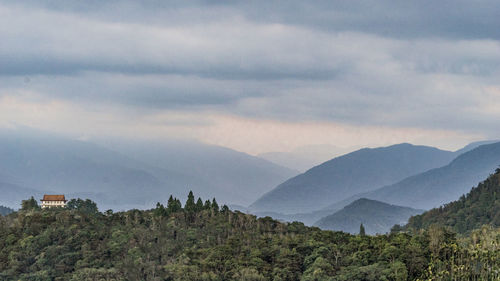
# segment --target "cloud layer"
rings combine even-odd
[[[255,153],[296,145],[343,142],[348,146],[404,141],[441,144],[456,139],[449,147],[455,147],[474,138],[500,138],[497,124],[500,119],[500,21],[500,7],[493,1],[451,1],[403,3],[399,1],[330,1],[307,2],[299,1],[276,2],[222,1],[142,1],[65,1],[63,5],[57,1],[0,1],[0,104],[3,123],[16,123],[76,134],[73,122],[87,121],[80,134],[134,134],[125,128],[150,128],[159,137],[182,135]],[[260,123],[263,128],[251,134],[259,144],[245,150],[246,126]],[[289,131],[273,142],[266,131],[271,124],[280,124]],[[291,145],[284,143],[295,134],[311,134],[307,140]],[[373,132],[362,140],[340,128]],[[44,108],[48,113],[42,118],[26,108]],[[305,125],[327,131],[323,134],[310,132]],[[93,124],[95,115],[101,124]],[[390,135],[381,141],[378,135]]]

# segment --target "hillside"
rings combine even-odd
[[[400,144],[387,147],[371,149],[365,148],[333,159],[311,169],[306,172],[288,180],[263,196],[250,206],[250,210],[256,212],[269,211],[288,214],[297,213],[305,213],[317,210],[334,202],[340,201],[358,193],[372,190],[401,180],[409,176],[448,164],[454,158],[454,153],[424,146],[416,146],[409,144]]]
[[[13,212],[14,212],[14,210],[10,208],[6,207],[0,205],[0,215],[3,215],[4,216],[9,214]]]
[[[465,233],[475,229],[479,228],[483,225],[488,224],[494,227],[500,227],[500,169],[497,169],[496,172],[470,191],[467,195],[460,197],[460,199],[447,204],[441,207],[432,209],[422,214],[410,218],[409,222],[406,228],[417,228],[415,229],[428,228],[431,224],[436,224],[444,226],[448,226],[458,233]]]
[[[355,195],[342,202],[338,202],[329,206],[325,209],[337,210],[360,198],[366,198],[383,201],[392,204],[407,206],[414,208],[427,210],[458,199],[461,196],[467,193],[481,181],[488,177],[489,174],[493,173],[500,163],[500,142],[496,143],[480,146],[459,156],[449,164],[443,167],[434,169],[405,179],[395,184],[386,186],[373,191]]]
[[[334,214],[325,217],[314,223],[314,225],[326,230],[334,230],[348,232],[352,234],[358,234],[360,229],[360,224],[364,225],[367,234],[386,233],[390,231],[391,227],[397,224],[406,224],[411,216],[419,214],[423,212],[423,210],[418,210],[406,207],[392,205],[382,202],[363,198],[355,201]]]
[[[84,205],[72,204],[73,209],[39,209],[30,201],[25,201],[23,209],[8,217],[0,217],[0,279],[5,281],[24,280],[176,280],[351,280],[435,280],[436,276],[452,273],[456,280],[464,280],[499,277],[492,269],[500,267],[500,253],[498,245],[471,244],[468,239],[459,243],[452,234],[440,229],[431,232],[423,231],[412,236],[402,233],[372,237],[333,232],[307,227],[299,223],[281,223],[268,218],[257,219],[251,215],[230,211],[209,201],[204,204],[195,204],[194,195],[183,205],[173,197],[165,207],[159,203],[155,209],[146,211],[134,210],[114,213],[110,212],[100,213],[94,208],[87,208],[92,202],[83,201]],[[500,230],[487,229],[476,234],[481,241],[498,234]],[[448,253],[452,250],[465,259],[450,259]],[[428,237],[440,241],[439,245],[431,244]]]
[[[0,130],[0,181],[10,184],[1,186],[10,196],[1,196],[0,203],[14,208],[20,198],[26,198],[26,189],[35,194],[47,191],[63,193],[70,197],[89,197],[105,208],[121,209],[136,208],[147,208],[153,206],[157,199],[171,194],[178,196],[184,195],[187,188],[191,189],[204,196],[215,195],[223,202],[248,205],[261,194],[269,190],[275,185],[296,174],[295,172],[255,157],[228,149],[195,143],[185,144],[177,143],[161,146],[154,146],[147,143],[139,143],[135,148],[136,154],[131,150],[116,151],[111,145],[109,148],[89,142],[74,140],[38,131],[26,129]],[[23,186],[23,190],[14,186]]]

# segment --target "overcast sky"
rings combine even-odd
[[[13,127],[21,125],[65,134],[77,138],[91,139],[97,137],[190,138],[255,154],[271,151],[287,151],[303,145],[330,144],[342,147],[387,145],[402,142],[432,145],[453,150],[471,141],[500,138],[500,6],[497,0],[485,1],[344,1],[39,1],[0,1],[0,126]]]

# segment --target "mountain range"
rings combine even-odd
[[[411,216],[417,215],[425,211],[405,207],[392,205],[378,201],[369,199],[361,198],[333,214],[325,217],[313,224],[325,230],[345,231],[354,234],[359,233],[360,227],[360,223],[364,225],[366,233],[373,235],[378,233],[381,234],[388,232],[394,224],[406,224]]]
[[[470,191],[472,187],[476,185],[494,171],[500,164],[500,142],[481,145],[460,155],[450,163],[442,167],[433,169],[407,178],[399,182],[385,186],[370,192],[358,194],[340,202],[337,202],[324,209],[331,210],[337,210],[360,198],[367,198],[404,206],[427,210],[457,199]]]
[[[440,150],[436,148],[424,146],[417,146],[409,144],[400,144],[387,147],[377,148],[366,148],[338,157],[326,162],[284,182],[271,191],[265,194],[248,208],[253,212],[275,212],[287,214],[312,212],[327,206],[332,203],[341,201],[359,193],[370,191],[386,185],[392,184],[413,175],[446,165],[456,156],[454,152]]]

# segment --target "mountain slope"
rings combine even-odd
[[[415,174],[448,164],[454,157],[453,152],[445,151],[430,147],[407,144],[400,144],[387,147],[372,149],[362,149],[328,161],[284,182],[252,204],[249,208],[253,211],[270,211],[284,213],[303,213],[317,210],[331,203],[345,199],[355,194],[372,190],[378,187],[393,183]]]
[[[360,223],[364,225],[367,234],[386,233],[396,224],[405,224],[411,216],[419,214],[424,211],[405,207],[392,205],[378,201],[363,198],[357,200],[336,213],[325,217],[316,222],[314,225],[326,230],[338,230],[355,234],[359,233],[360,227]]]
[[[434,169],[428,171],[405,179],[395,184],[386,186],[376,190],[369,192],[358,194],[342,202],[330,205],[327,209],[337,209],[359,198],[367,198],[420,209],[430,209],[457,199],[464,194],[468,193],[472,187],[476,185],[494,171],[500,164],[500,142],[492,144],[483,145],[461,155],[455,159],[449,164],[443,167]]]
[[[447,204],[439,208],[432,209],[420,215],[410,218],[409,222],[406,228],[415,228],[419,229],[428,227],[432,224],[436,224],[449,226],[455,231],[459,233],[465,233],[478,228],[485,224],[489,224],[495,227],[500,227],[500,169],[497,169],[496,172],[470,191],[467,195],[460,197],[460,199]]]

